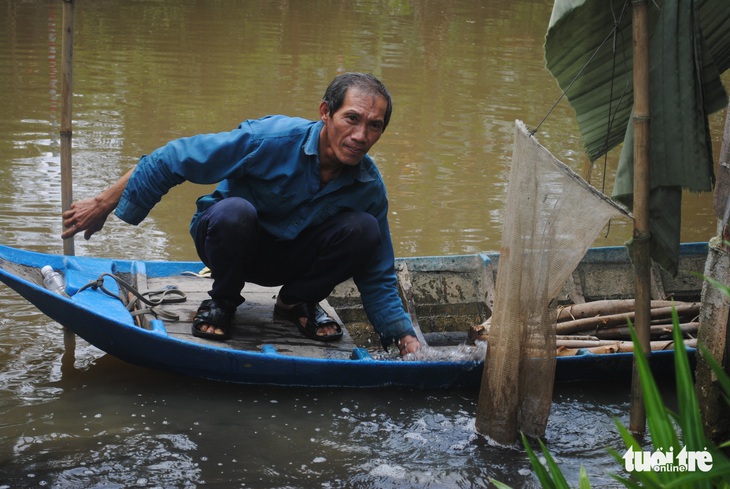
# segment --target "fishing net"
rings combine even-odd
[[[611,218],[627,215],[618,205],[592,187],[538,143],[521,121],[516,121],[515,137],[497,276],[494,306],[477,415],[477,429],[498,443],[511,444],[516,440],[519,432],[535,437],[544,435],[551,404],[556,357],[555,327],[556,309],[551,304],[588,249]]]

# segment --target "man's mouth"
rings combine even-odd
[[[364,155],[366,151],[362,148],[358,148],[346,145],[345,144],[345,149],[351,154],[355,156],[360,156]]]

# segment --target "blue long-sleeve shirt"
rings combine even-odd
[[[234,131],[215,134],[205,134],[176,140],[142,157],[126,186],[115,213],[119,218],[131,224],[139,224],[170,188],[185,181],[201,184],[219,183],[214,192],[198,199],[196,212],[191,223],[191,233],[195,236],[199,216],[215,203],[227,197],[236,196],[246,199],[256,207],[261,226],[271,234],[283,239],[294,239],[304,229],[322,223],[335,214],[346,211],[362,211],[373,215],[379,223],[381,242],[375,255],[369,258],[369,267],[354,277],[368,318],[386,346],[393,341],[414,331],[397,291],[397,281],[394,268],[394,254],[387,216],[388,204],[384,182],[372,159],[367,154],[356,166],[346,166],[336,178],[320,190],[318,147],[323,122],[283,116],[271,116],[260,119],[245,121]]]

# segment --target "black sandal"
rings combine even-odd
[[[275,318],[282,319],[292,322],[296,325],[302,334],[313,340],[325,342],[340,340],[343,335],[342,329],[338,323],[325,312],[319,304],[320,303],[300,303],[288,309],[275,305],[274,312]],[[325,335],[317,334],[319,329],[328,325],[333,325],[338,329],[336,333]],[[302,326],[300,318],[307,317],[306,326]]]
[[[193,320],[192,327],[192,334],[196,337],[220,341],[224,341],[230,338],[230,332],[236,309],[234,305],[228,302],[214,299],[207,299],[202,302]],[[216,329],[222,330],[224,334],[218,334],[214,332],[205,332],[200,329],[205,325],[212,326]]]

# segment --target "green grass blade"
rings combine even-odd
[[[631,472],[632,477],[641,483],[641,485],[632,484],[631,486],[627,485],[627,487],[642,487],[646,488],[661,487],[660,479],[657,473],[651,471],[643,472],[633,471],[635,472]],[[642,447],[626,427],[622,425],[618,419],[614,419],[618,430],[628,450],[629,448],[633,448],[634,451],[641,451]],[[619,463],[622,468],[626,467],[624,462],[623,455],[612,449],[609,449],[609,451]],[[613,476],[618,479],[620,476]]]
[[[729,286],[710,277],[694,272],[693,274],[705,280],[714,286],[722,292],[727,296],[730,297],[730,288]]]
[[[675,372],[678,406],[678,423],[682,430],[682,436],[685,447],[689,450],[699,451],[704,450],[707,444],[703,429],[699,405],[693,382],[692,372],[679,324],[679,319],[676,310],[673,306],[673,324],[674,354]]]
[[[629,329],[634,345],[634,357],[636,361],[643,393],[647,422],[655,449],[667,450],[673,446],[676,454],[681,449],[678,437],[650,369],[648,359],[643,355],[633,323],[629,322]]]
[[[579,483],[579,489],[590,489],[591,487],[590,481],[584,466],[582,464],[580,468]]]
[[[641,489],[649,486],[643,486],[627,478],[622,477],[614,474],[610,474],[612,478],[616,479],[618,481],[626,487],[632,489]]]
[[[547,470],[538,459],[531,447],[525,435],[521,433],[523,444],[527,452],[529,459],[542,488],[547,489],[558,489]]]
[[[614,418],[614,422],[616,425],[619,433],[627,449],[632,448],[634,451],[643,449],[639,443],[633,435],[617,418]],[[613,455],[618,457],[622,463],[621,455],[617,452]],[[609,451],[614,452],[615,451],[609,448]]]
[[[730,487],[730,460],[720,452],[714,450],[713,455],[713,466],[711,471],[707,472],[696,471],[684,473],[668,483],[663,487],[668,488],[685,488],[710,487],[714,488],[723,487]]]
[[[720,385],[726,400],[730,406],[730,378],[719,363],[710,353],[704,345],[698,345],[698,348],[703,358],[708,364],[714,373]]]
[[[551,475],[556,487],[566,488],[570,487],[567,482],[561,470],[557,464],[547,448],[543,443],[542,440],[538,439],[539,444],[544,455]]]

